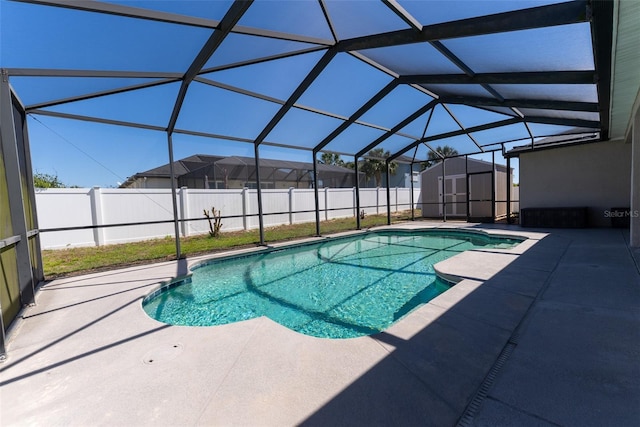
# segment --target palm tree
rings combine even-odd
[[[380,187],[382,180],[382,173],[386,171],[386,161],[381,159],[385,159],[390,156],[390,152],[380,148],[371,150],[367,153],[367,157],[362,164],[361,171],[364,172],[367,179],[374,176],[376,183],[376,187]],[[392,161],[389,165],[389,173],[395,175],[397,168],[397,163]]]
[[[459,154],[457,150],[447,145],[443,146],[437,146],[434,153],[431,149],[428,154],[428,160],[420,163],[421,169],[422,171],[429,167],[438,162],[441,158],[436,152],[440,153],[443,157],[453,157]]]
[[[319,159],[319,163],[327,165],[333,165],[344,166],[344,162],[340,157],[340,155],[335,153],[323,152],[320,161]]]

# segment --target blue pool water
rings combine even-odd
[[[220,325],[265,316],[291,329],[311,336],[333,338],[350,338],[380,332],[418,306],[427,302],[449,288],[450,284],[437,277],[433,268],[434,264],[466,250],[481,248],[510,248],[523,239],[492,237],[480,233],[436,230],[412,231],[393,230],[368,233],[244,256],[211,261],[194,268],[192,276],[155,292],[147,297],[143,303],[144,310],[151,317],[168,324],[199,326]]]

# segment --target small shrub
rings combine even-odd
[[[208,221],[209,225],[209,235],[212,237],[218,237],[223,224],[221,222],[221,211],[214,208],[213,206],[210,214],[208,210],[204,209],[204,214]]]

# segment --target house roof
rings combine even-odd
[[[378,2],[259,2],[243,1],[183,2],[146,1],[136,8],[118,3],[47,0],[23,0],[21,8],[4,8],[8,22],[21,22],[18,30],[1,34],[10,43],[30,38],[55,45],[51,50],[26,44],[20,58],[2,64],[29,113],[84,120],[165,132],[320,152],[326,151],[362,157],[375,147],[390,151],[392,160],[404,154],[417,161],[426,160],[432,144],[453,146],[460,154],[509,149],[526,141],[555,135],[574,127],[599,134],[604,141],[610,137],[612,70],[612,48],[636,49],[638,27],[620,14],[623,7],[636,14],[637,2],[532,0],[525,2],[417,2],[401,0]],[[105,89],[86,90],[67,95],[51,97],[50,92],[30,89],[35,81],[43,78],[50,84],[81,80],[102,80],[113,82]],[[114,99],[133,92],[156,95],[138,98],[140,103],[123,115],[112,109],[73,108],[76,103]],[[124,23],[142,38],[123,33],[117,38],[110,37],[112,25]],[[615,119],[628,117],[629,102],[613,103]],[[45,5],[50,18],[36,25],[32,11]],[[616,93],[637,92],[637,84],[616,83]],[[635,57],[631,55],[621,76],[633,75]],[[95,42],[88,47],[77,44],[87,38]],[[614,32],[614,19],[624,31]]]
[[[578,129],[572,129],[557,135],[535,140],[528,144],[514,147],[505,154],[506,157],[518,157],[520,154],[538,150],[561,147],[563,146],[580,144],[601,141],[600,136],[598,132],[585,132]]]
[[[234,166],[242,166],[246,165],[250,168],[254,168],[254,159],[249,157],[235,156],[225,157],[197,154],[174,162],[174,173],[176,178],[209,166],[214,165],[222,167],[231,165]],[[280,169],[303,170],[308,171],[313,170],[313,164],[305,162],[289,161],[274,159],[260,159],[260,165],[261,169],[265,169],[269,168]],[[148,177],[165,178],[170,178],[170,164],[166,164],[143,172],[138,172],[127,180],[128,181],[138,178]],[[317,170],[321,172],[348,173],[353,173],[352,169],[336,165],[317,164]]]

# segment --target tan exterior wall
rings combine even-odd
[[[611,226],[611,218],[606,214],[610,209],[616,207],[630,207],[631,145],[623,142],[602,142],[524,153],[520,155],[520,208],[553,207],[588,207],[588,222],[590,226],[602,227]]]
[[[170,178],[148,178],[146,179],[137,179],[133,181],[131,185],[126,188],[138,188],[159,189],[170,188]]]

